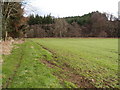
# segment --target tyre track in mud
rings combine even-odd
[[[53,73],[53,75],[55,75],[59,80],[63,82],[66,81],[74,83],[78,88],[97,88],[92,84],[90,83],[93,81],[89,80],[83,76],[80,76],[77,72],[76,74],[75,69],[71,68],[67,63],[65,63],[61,66],[60,66],[55,63],[51,62],[47,60],[42,60],[40,61],[48,67],[53,68],[57,68],[55,67],[63,69],[61,70],[59,75],[58,73]],[[56,57],[56,53],[50,50],[39,43],[35,42],[33,42],[39,45],[44,49],[51,53],[52,53],[53,57],[53,59],[55,62],[54,58],[55,59],[59,57]],[[62,74],[66,76],[66,78],[62,77],[60,74]]]

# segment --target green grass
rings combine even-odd
[[[88,38],[88,39],[70,38],[69,39],[67,38],[62,39],[56,38],[58,39],[52,38],[47,38],[43,39],[31,39],[35,42],[39,43],[50,50],[54,52],[58,58],[57,61],[58,63],[56,64],[62,65],[62,63],[67,63],[72,68],[74,68],[76,73],[79,73],[79,75],[84,76],[90,80],[91,80],[94,85],[99,88],[105,87],[110,88],[110,87],[115,88],[119,87],[118,86],[118,39],[97,39],[97,38],[92,39]]]
[[[74,88],[78,87],[76,83],[70,81],[70,77],[71,78],[74,80],[74,77],[72,77],[68,76],[72,73],[74,74],[73,76],[76,74],[84,77],[88,79],[95,87],[100,88],[118,88],[118,39],[99,39],[81,38],[83,39],[77,38],[48,38],[44,38],[40,39],[26,39],[26,42],[22,44],[16,45],[14,45],[14,47],[10,55],[4,55],[2,56],[3,60],[2,71],[2,76],[3,78],[2,83],[4,88],[56,88]],[[52,65],[51,63],[52,68],[44,64],[43,61],[48,61],[52,63]],[[65,71],[61,68],[66,67],[67,64],[67,69],[65,69],[69,71]],[[43,45],[44,47],[48,49],[48,50],[43,49],[40,45]],[[50,50],[51,52],[48,51]]]
[[[5,56],[3,56],[4,63],[3,64],[2,70],[4,71],[2,72],[3,78],[3,87],[6,88],[6,87],[9,88],[59,88],[63,87],[60,83],[60,82],[52,73],[53,70],[40,62],[40,60],[44,59],[43,55],[44,55],[48,56],[45,58],[48,59],[48,60],[52,58],[50,53],[43,49],[38,45],[30,41],[27,41],[24,43],[16,46],[18,47],[13,49],[12,54]],[[21,60],[21,63],[19,67],[15,67],[20,63]],[[8,79],[11,77],[13,76],[13,79],[11,80]],[[6,85],[8,81],[9,85],[7,87]],[[16,74],[14,75],[16,69],[17,68],[17,70]]]

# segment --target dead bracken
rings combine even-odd
[[[10,54],[13,47],[13,44],[22,44],[24,41],[22,39],[16,40],[12,39],[12,40],[1,41],[0,44],[1,49],[0,47],[0,49],[1,53],[0,51],[1,55],[3,55],[1,54],[8,55]]]

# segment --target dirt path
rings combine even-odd
[[[61,66],[59,66],[56,64],[46,60],[44,60],[40,61],[49,67],[52,68],[57,68],[55,67],[63,69],[60,71],[60,74],[56,73],[53,74],[60,79],[60,80],[64,82],[65,81],[71,82],[75,84],[77,87],[82,88],[95,88],[95,86],[91,84],[91,81],[82,76],[81,76],[77,73],[76,72],[73,68],[72,68],[66,63],[65,63]],[[44,46],[39,44],[40,43],[36,43],[39,45],[44,49],[48,51],[53,54],[53,59],[56,59],[57,58],[54,52],[49,50],[50,49],[45,48]],[[64,75],[66,76],[66,78],[61,76]]]

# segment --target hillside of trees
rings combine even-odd
[[[34,16],[35,15],[30,15],[28,21],[29,26],[29,30],[26,33],[28,38],[29,37],[61,37],[119,37],[119,29],[120,29],[119,25],[120,21],[112,15],[110,15],[106,13],[101,13],[97,11],[95,12],[89,13],[82,16],[65,17],[63,18],[54,18],[50,15],[45,16],[43,17],[38,15]]]

